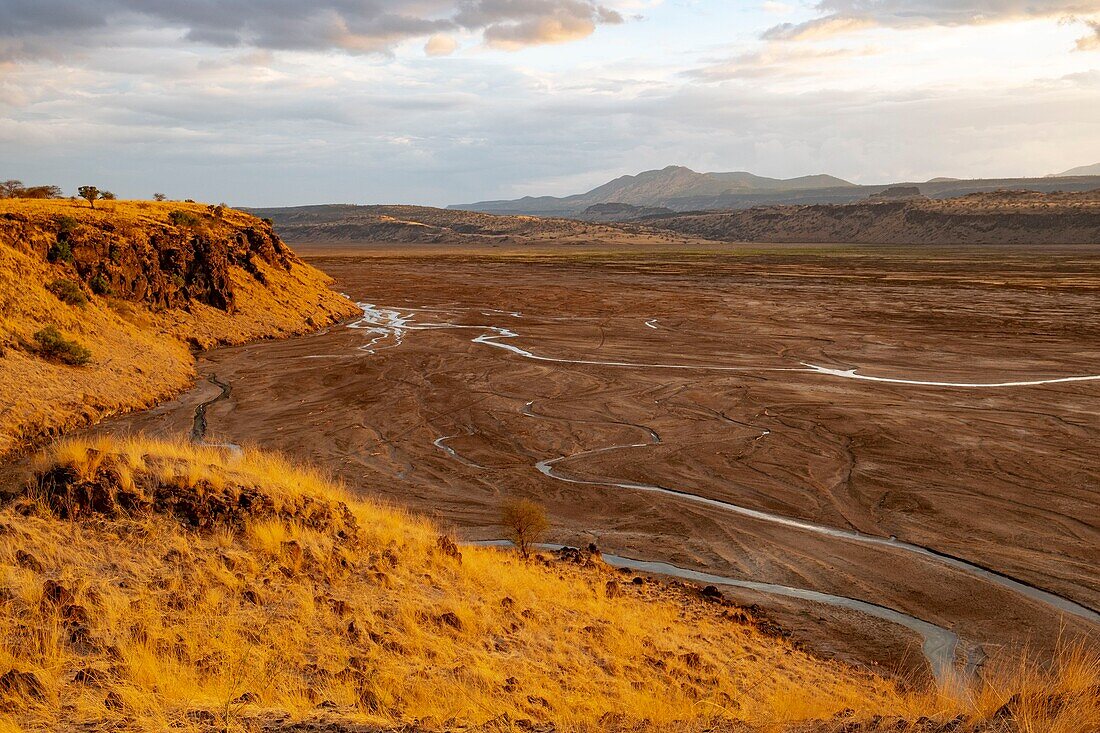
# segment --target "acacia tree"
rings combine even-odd
[[[529,558],[531,547],[544,537],[549,527],[549,523],[545,509],[539,504],[528,499],[509,499],[503,504],[501,510],[501,523],[508,538],[513,542],[524,558]]]
[[[159,192],[153,194],[154,201],[161,202],[165,201],[168,197],[164,194]]]
[[[98,188],[94,186],[86,186],[88,185],[78,187],[78,195],[82,198],[88,201],[93,209],[95,208],[94,201],[100,196],[100,192]]]
[[[11,179],[0,182],[0,198],[15,198],[24,188],[22,181],[14,179]]]

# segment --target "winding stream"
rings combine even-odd
[[[902,385],[962,389],[1005,389],[1064,383],[1100,381],[1100,374],[1019,381],[985,382],[926,381],[865,375],[854,369],[839,369],[804,363],[796,367],[744,367],[573,359],[536,354],[507,341],[520,337],[516,331],[498,326],[416,321],[417,313],[431,309],[391,309],[360,302],[364,317],[350,326],[371,333],[371,342],[360,348],[370,353],[400,345],[408,332],[417,330],[460,329],[481,331],[471,342],[506,351],[527,359],[546,362],[626,368],[744,372],[802,372],[837,378]],[[1077,602],[964,559],[917,544],[819,524],[706,497],[679,489],[652,484],[576,477],[563,472],[558,465],[571,460],[613,451],[648,448],[660,444],[660,436],[645,426],[635,426],[650,432],[650,442],[608,446],[538,461],[535,468],[548,477],[568,483],[606,487],[659,494],[791,528],[841,540],[909,553],[963,572],[1084,620],[1100,624],[1100,613]],[[682,568],[664,563],[604,555],[608,563],[645,569],[651,572],[717,585],[734,586],[842,607],[896,623],[919,633],[924,640],[924,652],[937,678],[943,679],[952,668],[959,640],[953,632],[920,619],[874,603],[804,589],[725,577]],[[453,435],[436,439],[435,445],[466,465],[476,466],[445,444]],[[523,413],[531,417],[544,417],[533,412],[528,402]],[[647,327],[657,328],[655,318],[644,323]],[[509,317],[522,318],[521,313],[508,312]]]
[[[630,569],[710,585],[742,588],[763,593],[819,603],[858,612],[908,628],[922,637],[922,650],[934,676],[940,683],[953,679],[956,652],[959,640],[955,632],[884,606],[844,596],[838,596],[811,590],[775,584],[733,578],[680,567],[666,562],[641,560],[602,552],[601,559],[613,567]],[[475,546],[509,547],[513,544],[506,539],[468,543]],[[537,548],[548,551],[563,550],[564,545],[540,544]]]

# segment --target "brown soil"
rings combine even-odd
[[[296,248],[354,298],[390,307],[438,307],[417,320],[470,325],[469,329],[414,330],[361,350],[377,334],[341,327],[289,341],[221,349],[202,356],[198,370],[232,385],[231,397],[208,407],[212,438],[261,444],[325,466],[353,486],[370,486],[385,498],[437,516],[468,540],[496,538],[496,515],[504,497],[534,497],[548,506],[556,543],[597,544],[606,551],[741,578],[806,588],[881,604],[957,631],[970,661],[1021,645],[1046,653],[1058,638],[1097,633],[1097,626],[932,559],[820,535],[671,497],[611,486],[563,483],[536,471],[536,461],[617,445],[639,445],[562,461],[555,469],[575,479],[656,484],[818,524],[916,543],[980,564],[1095,609],[1100,606],[1097,440],[1099,381],[988,389],[952,388],[857,381],[804,371],[803,362],[885,377],[942,382],[1008,382],[1100,373],[1100,327],[1094,317],[1100,282],[1100,259],[1092,248],[911,250],[855,247],[442,249]],[[914,673],[924,667],[916,635],[859,614],[737,590],[730,597],[761,604],[817,649]],[[104,423],[102,431],[187,434],[196,405],[219,393],[205,380],[191,392],[148,412]],[[483,325],[510,328],[520,336],[503,342],[546,356],[578,360],[739,367],[745,371],[637,368],[533,360],[470,340],[489,331]],[[443,436],[454,455],[433,443]]]

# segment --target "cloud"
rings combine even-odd
[[[1091,33],[1077,40],[1076,49],[1080,51],[1100,50],[1100,21],[1086,21],[1086,25],[1091,29]]]
[[[858,49],[836,48],[816,48],[772,43],[759,50],[738,55],[726,60],[722,60],[703,67],[686,71],[685,76],[703,81],[722,81],[732,79],[754,79],[767,77],[820,75],[833,73],[828,62],[874,55],[879,50],[872,47]]]
[[[599,24],[623,22],[622,15],[594,0],[309,0],[187,0],[4,0],[0,5],[0,59],[55,56],[68,50],[118,45],[133,35],[152,30],[174,30],[184,42],[221,47],[242,46],[273,50],[340,51],[354,54],[387,53],[404,41],[435,36],[459,30],[484,33],[487,43],[511,48],[579,39],[590,35]]]
[[[475,2],[467,2],[456,17],[457,22],[468,28],[484,28],[484,39],[489,46],[506,50],[515,50],[532,45],[554,44],[578,40],[592,34],[597,24],[619,24],[624,20],[621,14],[614,10],[586,0],[479,0]]]
[[[424,46],[425,53],[429,56],[437,57],[450,55],[457,49],[458,45],[457,41],[451,36],[446,34],[437,34],[430,37]]]
[[[873,27],[902,29],[935,26],[955,26],[997,23],[1025,19],[1048,18],[1054,19],[1096,13],[1098,9],[1095,0],[917,0],[821,0],[815,5],[822,17],[796,24],[786,23],[774,26],[765,31],[762,37],[767,40],[812,40],[845,34]]]

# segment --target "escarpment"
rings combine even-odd
[[[116,412],[147,407],[189,385],[193,377],[191,349],[304,333],[358,312],[353,303],[329,289],[330,278],[301,261],[275,234],[269,222],[225,207],[173,202],[102,202],[96,210],[75,201],[4,199],[0,209],[0,454]]]

